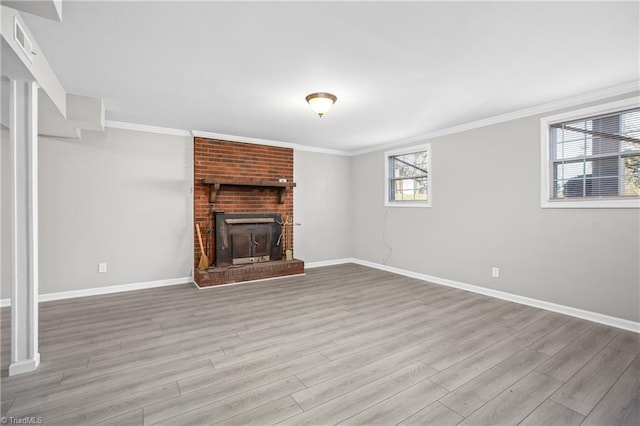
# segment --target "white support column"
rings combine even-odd
[[[38,367],[40,360],[38,349],[38,135],[37,127],[38,95],[38,85],[34,82],[12,80],[10,84],[10,114],[11,176],[11,230],[11,269],[12,290],[11,313],[11,363],[9,367],[9,375],[15,375],[32,371]]]

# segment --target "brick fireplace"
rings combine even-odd
[[[196,271],[194,279],[197,285],[201,287],[304,273],[304,263],[296,259],[287,260],[286,251],[293,251],[293,226],[286,226],[286,232],[282,235],[282,223],[293,218],[293,149],[287,148],[194,137],[194,219],[201,229],[205,251],[212,265],[205,271]],[[194,228],[194,258],[196,267],[200,259],[201,252],[196,232]]]

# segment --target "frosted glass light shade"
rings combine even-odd
[[[321,117],[328,112],[337,99],[335,95],[329,93],[323,92],[317,92],[306,96],[306,100],[314,112]]]

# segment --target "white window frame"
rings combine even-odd
[[[432,158],[431,143],[403,148],[385,152],[384,157],[385,182],[384,189],[384,207],[413,207],[428,208],[432,206]],[[389,182],[390,178],[389,173],[389,158],[395,156],[416,153],[414,152],[427,151],[427,201],[415,200],[391,201],[389,195]]]
[[[634,97],[608,103],[541,118],[541,208],[640,208],[640,199],[619,199],[615,198],[601,199],[552,199],[551,184],[552,179],[551,175],[550,138],[550,125],[560,122],[575,120],[588,117],[620,111],[640,106],[640,97]]]

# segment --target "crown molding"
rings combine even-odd
[[[286,142],[264,139],[247,137],[203,131],[195,130],[190,131],[194,137],[198,137],[212,139],[236,142],[253,144],[260,145],[264,145],[287,148],[294,149],[296,148],[296,144]]]
[[[353,154],[348,151],[309,146],[279,141],[225,134],[194,130],[187,130],[146,125],[116,121],[106,120],[105,127],[159,134],[190,137],[198,137],[236,142],[288,148],[300,151],[304,151],[325,154],[345,156],[350,156]]]
[[[281,147],[302,151],[343,156],[355,156],[411,144],[421,143],[437,137],[453,134],[514,120],[576,106],[616,96],[640,91],[640,79],[631,82],[588,93],[567,98],[528,108],[435,131],[414,136],[357,150],[341,150],[310,146],[287,142],[257,138],[195,130],[186,130],[152,126],[108,120],[105,123],[106,127],[180,136],[198,137],[261,145]]]
[[[335,155],[342,156],[353,156],[353,153],[349,151],[324,148],[316,147],[311,146],[297,145],[295,149],[299,151],[311,152],[315,153]]]
[[[579,105],[629,93],[640,91],[640,80],[636,80],[628,83],[580,95],[575,96],[504,114],[463,124],[440,130],[366,148],[354,151],[349,151],[349,154],[355,156],[387,149],[394,147],[422,142],[438,137],[462,132],[518,119],[546,113],[565,108],[574,107]]]
[[[190,131],[180,129],[161,127],[130,123],[117,121],[105,120],[105,127],[113,128],[137,131],[160,134],[191,137],[192,136]]]
[[[339,150],[308,146],[293,143],[264,139],[247,137],[209,132],[204,131],[192,130],[193,137],[198,137],[236,142],[279,147],[288,148],[300,151],[305,151],[326,154],[350,156],[352,152]]]

